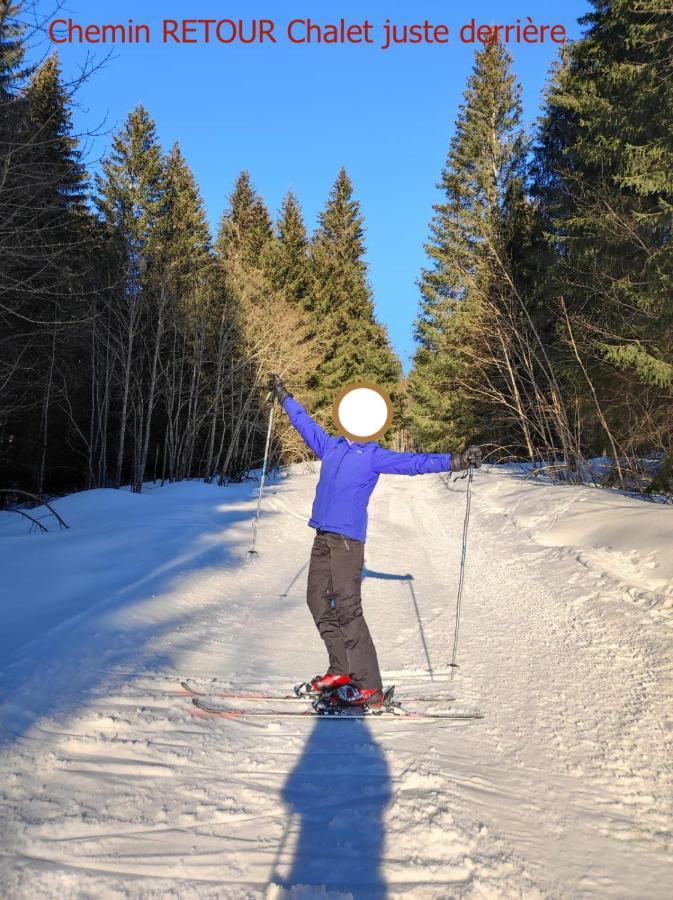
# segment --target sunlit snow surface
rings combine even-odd
[[[456,694],[455,709],[479,706],[486,719],[472,722],[225,720],[199,717],[179,686],[180,678],[215,679],[281,690],[325,668],[324,652],[303,599],[312,532],[306,527],[316,476],[299,468],[268,486],[254,561],[248,559],[256,484],[220,488],[196,482],[148,488],[142,495],[100,489],[55,501],[70,530],[29,535],[27,521],[0,513],[0,896],[10,897],[346,898],[669,897],[673,876],[673,584],[673,509],[599,490],[538,484],[508,469],[482,470],[475,475],[457,677],[448,683],[466,482],[433,477],[383,477],[372,502],[363,591],[365,610],[388,682],[396,682],[399,696]]]

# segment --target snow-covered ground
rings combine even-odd
[[[55,504],[71,530],[28,535],[25,519],[0,515],[0,895],[7,898],[132,897],[226,898],[671,897],[673,881],[673,510],[597,490],[537,484],[495,467],[475,475],[458,676],[448,681],[466,480],[383,477],[372,502],[364,584],[365,609],[388,681],[397,682],[399,694],[456,692],[456,708],[479,706],[486,718],[468,722],[237,720],[199,718],[177,684],[182,676],[281,687],[324,668],[323,650],[303,600],[311,533],[305,524],[317,475],[298,470],[269,486],[254,562],[247,563],[256,485],[221,488],[192,482],[148,490],[142,495],[102,490],[66,497]]]

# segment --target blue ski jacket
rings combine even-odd
[[[386,450],[374,441],[362,443],[350,442],[344,437],[335,438],[322,429],[293,397],[287,397],[283,404],[292,424],[310,448],[321,461],[321,470],[309,525],[313,528],[337,533],[361,541],[365,541],[368,521],[367,510],[368,502],[381,474],[413,475],[451,471],[452,454],[403,453]]]

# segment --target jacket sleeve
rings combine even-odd
[[[431,454],[394,452],[377,447],[372,455],[372,465],[376,474],[416,475],[451,471],[452,463],[452,454]]]
[[[310,449],[321,459],[336,440],[323,429],[318,424],[293,397],[289,396],[284,401],[283,406],[288,415],[292,425],[296,429]]]

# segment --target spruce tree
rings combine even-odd
[[[35,297],[35,317],[43,322],[52,319],[51,329],[38,328],[35,347],[35,387],[40,393],[40,458],[37,468],[36,489],[41,494],[47,475],[48,450],[52,464],[72,469],[72,449],[67,446],[68,432],[71,426],[64,412],[82,392],[81,373],[77,361],[75,334],[81,328],[72,323],[87,316],[93,281],[90,271],[91,256],[99,250],[86,201],[87,178],[77,140],[73,135],[69,109],[70,99],[62,82],[56,55],[46,60],[33,74],[25,94],[27,129],[30,139],[24,150],[25,171],[30,199],[30,217],[26,224],[32,236],[24,245],[31,271],[30,285]]]
[[[127,118],[122,128],[114,135],[110,152],[103,161],[101,174],[97,179],[97,204],[108,227],[122,242],[127,252],[127,293],[134,294],[142,289],[141,278],[145,263],[149,256],[164,198],[164,168],[161,148],[157,137],[155,124],[144,107],[140,104]]]
[[[166,161],[164,204],[164,214],[161,221],[161,256],[171,270],[171,279],[176,282],[176,293],[191,294],[199,282],[198,274],[209,269],[213,262],[210,234],[203,201],[196,181],[179,146],[176,142]],[[198,297],[194,297],[191,302],[198,303]],[[186,289],[181,290],[181,282]]]
[[[4,106],[6,101],[16,99],[17,89],[28,75],[28,71],[25,67],[25,26],[20,22],[21,2],[10,2],[3,0],[0,4],[0,99]],[[6,116],[7,112],[3,109],[3,120]]]
[[[101,174],[97,179],[98,194],[97,202],[111,242],[117,249],[120,286],[117,302],[111,309],[114,325],[113,333],[116,346],[118,395],[118,436],[113,475],[115,485],[120,486],[124,468],[126,444],[134,392],[140,397],[142,391],[141,342],[144,323],[156,302],[156,284],[152,279],[155,260],[161,248],[160,218],[165,200],[165,173],[163,157],[157,137],[155,124],[143,106],[139,105],[128,117],[122,129],[114,136],[111,151],[103,161]],[[137,438],[134,447],[136,465],[139,451]]]
[[[36,357],[32,347],[36,340],[35,311],[37,304],[31,280],[35,276],[31,258],[36,246],[33,212],[29,202],[30,168],[26,156],[26,148],[30,141],[26,119],[25,82],[28,74],[25,64],[25,28],[19,21],[21,5],[17,3],[1,2],[0,7],[0,187],[0,255],[2,262],[2,302],[0,309],[0,467],[9,483],[26,483],[26,460],[34,460],[34,437],[37,425],[31,411],[36,402],[32,367]],[[31,477],[35,469],[33,465],[29,470]]]
[[[582,21],[587,33],[567,49],[550,85],[537,156],[539,192],[548,209],[550,241],[559,251],[550,292],[564,300],[558,315],[558,333],[566,354],[560,354],[582,404],[587,450],[620,454],[623,450],[670,449],[673,442],[673,261],[670,238],[673,225],[673,76],[673,20],[669,3],[659,0],[592,0],[592,10]]]
[[[364,222],[359,203],[353,196],[353,186],[346,172],[343,168],[339,173],[324,209],[319,216],[319,225],[313,240],[312,253],[316,285],[315,302],[312,306],[319,327],[318,346],[320,361],[311,383],[315,396],[316,409],[323,421],[329,421],[334,398],[340,388],[350,382],[363,380],[375,382],[394,394],[400,378],[400,363],[391,347],[385,327],[376,321],[365,261]]]
[[[504,329],[499,319],[505,312],[511,317],[511,306],[502,289],[512,275],[512,252],[516,218],[521,216],[525,200],[524,186],[526,145],[521,125],[520,89],[510,69],[511,57],[500,44],[489,44],[476,54],[474,66],[459,113],[439,186],[444,199],[435,206],[426,251],[432,264],[421,273],[421,306],[416,325],[417,350],[408,386],[412,401],[411,413],[419,443],[431,450],[462,446],[474,439],[502,441],[505,426],[500,420],[502,411],[486,400],[486,385],[491,392],[511,392],[513,386],[499,385],[501,347],[490,346],[504,342]]]
[[[23,210],[27,191],[27,183],[21,149],[28,141],[25,118],[25,100],[21,92],[27,75],[24,68],[25,48],[25,30],[17,20],[21,5],[4,2],[0,4],[0,169],[2,173],[2,186],[0,190],[0,252],[2,256],[3,283],[3,305],[0,314],[3,336],[0,340],[0,379],[11,391],[12,383],[9,377],[15,363],[13,334],[24,327],[19,306],[27,300],[22,285],[25,252],[22,247],[26,214]],[[14,402],[5,390],[0,401],[0,420],[7,414]],[[10,294],[9,285],[15,285]]]
[[[244,172],[238,178],[231,196],[228,209],[222,217],[215,247],[222,281],[236,325],[240,357],[238,403],[234,411],[239,445],[236,451],[241,472],[259,464],[264,447],[267,410],[264,399],[267,395],[266,384],[268,373],[274,371],[284,376],[292,389],[305,399],[306,372],[313,366],[313,345],[305,311],[279,269],[279,242],[274,233],[265,203],[253,188],[248,173]],[[281,417],[277,422],[277,438],[284,450],[293,455],[300,449],[296,436]]]
[[[197,184],[179,146],[175,144],[166,160],[164,199],[158,226],[159,249],[155,256],[155,281],[158,286],[159,303],[157,311],[155,352],[161,357],[162,381],[152,393],[158,393],[165,435],[159,434],[165,457],[162,464],[166,477],[172,479],[193,475],[202,440],[215,442],[215,430],[209,410],[214,408],[218,424],[223,425],[219,397],[212,394],[222,390],[218,358],[218,321],[216,268],[204,206]],[[210,469],[213,453],[206,450],[205,467]],[[150,439],[145,435],[146,457]],[[211,427],[205,426],[207,418]]]
[[[12,129],[13,146],[6,159],[0,201],[7,231],[2,235],[4,276],[10,289],[5,294],[5,311],[9,312],[7,334],[13,346],[4,362],[16,366],[13,387],[20,390],[22,411],[14,424],[13,454],[32,471],[32,487],[41,494],[48,480],[52,486],[77,484],[77,464],[72,445],[72,428],[68,412],[77,409],[77,399],[82,387],[81,360],[76,337],[87,314],[94,280],[91,260],[99,248],[86,200],[86,176],[77,139],[73,134],[70,113],[71,99],[61,79],[58,61],[53,55],[32,72],[16,101],[8,97],[3,104],[4,124]],[[20,66],[15,45],[10,54],[13,60],[6,72]]]
[[[307,357],[315,364],[316,358],[314,354],[320,334],[320,325],[315,313],[316,285],[310,255],[310,245],[300,206],[296,197],[290,190],[284,199],[276,225],[277,239],[274,243],[270,272],[271,283],[287,304],[297,311],[301,319]],[[314,400],[309,384],[313,375],[310,365],[292,384],[294,393],[303,404],[312,408]]]
[[[277,233],[271,269],[271,279],[275,288],[282,291],[289,300],[305,311],[310,311],[315,304],[313,275],[309,255],[309,242],[299,203],[293,192],[289,191],[284,198],[276,229]]]
[[[216,245],[217,252],[222,259],[237,257],[244,266],[265,269],[270,265],[270,248],[273,238],[272,221],[264,201],[255,191],[248,172],[244,171],[239,175],[230,198],[230,205],[221,218]]]
[[[73,135],[70,111],[70,98],[62,82],[60,67],[56,55],[52,55],[33,74],[25,94],[28,129],[31,135],[30,147],[28,151],[30,175],[33,182],[32,199],[36,221],[44,232],[45,239],[62,248],[58,265],[64,268],[72,264],[72,248],[67,234],[72,230],[89,224],[87,201],[88,180],[77,138]]]

